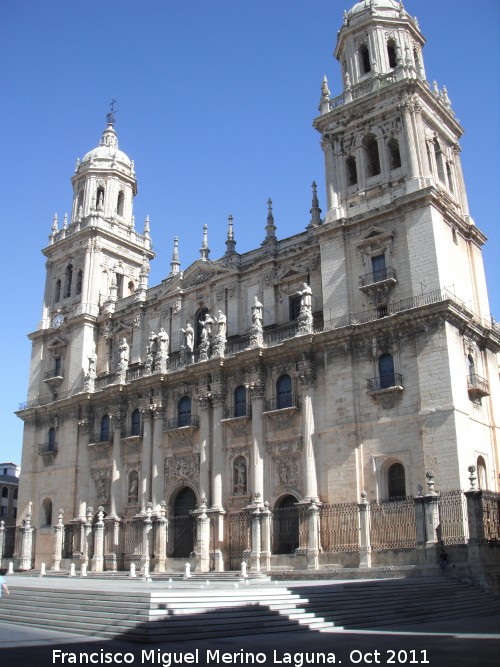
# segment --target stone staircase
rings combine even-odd
[[[134,585],[110,581],[99,590],[99,581],[82,582],[51,578],[38,585],[26,578],[18,578],[19,583],[11,584],[11,597],[3,597],[0,609],[0,620],[101,637],[118,637],[138,642],[164,642],[281,632],[330,631],[343,628],[360,629],[394,628],[411,624],[500,613],[500,601],[478,589],[444,577],[287,585],[257,581],[232,583],[228,581],[203,582],[199,581],[150,583],[138,582]]]

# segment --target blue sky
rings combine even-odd
[[[224,254],[228,214],[233,214],[237,250],[244,253],[264,239],[268,196],[273,198],[278,237],[301,232],[309,221],[312,180],[317,180],[321,207],[325,208],[322,150],[311,123],[317,112],[322,77],[326,73],[333,96],[340,93],[340,67],[332,56],[343,11],[352,5],[341,0],[108,0],[3,0],[0,6],[1,120],[1,176],[4,241],[4,323],[2,327],[3,381],[0,388],[3,429],[0,459],[21,462],[22,424],[12,413],[26,397],[31,346],[26,335],[37,328],[41,314],[45,269],[41,248],[46,245],[54,211],[60,218],[71,208],[71,179],[76,159],[98,144],[111,98],[117,98],[117,131],[121,148],[135,161],[139,192],[134,207],[138,230],[149,213],[156,258],[152,265],[149,285],[156,284],[169,273],[174,235],[179,235],[182,269],[199,257],[203,225],[207,223],[212,260]],[[484,252],[492,313],[500,320],[500,235],[497,210],[499,182],[499,67],[500,3],[496,0],[405,0],[406,11],[417,16],[427,43],[423,53],[428,79],[446,85],[455,112],[463,126],[462,157],[471,213],[477,225],[490,238]]]

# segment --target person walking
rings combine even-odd
[[[5,580],[1,575],[0,578],[0,598],[2,594],[2,590],[4,590],[8,596],[10,594],[9,590],[5,582]]]

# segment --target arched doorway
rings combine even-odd
[[[278,554],[293,554],[299,546],[299,516],[298,509],[296,505],[297,499],[291,495],[286,495],[277,503],[273,512],[273,553]]]
[[[192,489],[188,487],[184,487],[178,494],[173,505],[173,515],[170,520],[173,536],[173,549],[172,556],[175,558],[188,558],[194,548],[196,524],[195,517],[190,513],[197,508],[196,496]]]

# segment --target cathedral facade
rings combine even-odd
[[[308,511],[309,551],[322,551],[318,513],[323,505],[417,496],[431,470],[442,492],[468,487],[468,466],[476,466],[480,487],[498,491],[500,400],[497,357],[500,346],[500,332],[491,321],[481,251],[485,238],[469,214],[458,143],[462,133],[446,92],[426,82],[423,53],[424,38],[415,19],[395,0],[364,0],[345,13],[334,52],[342,67],[343,94],[332,99],[325,77],[315,127],[321,136],[325,164],[327,210],[322,218],[314,183],[310,216],[302,231],[288,238],[278,238],[270,200],[265,230],[255,249],[239,255],[230,218],[224,257],[210,260],[206,228],[199,260],[181,271],[175,238],[170,272],[156,287],[148,284],[149,263],[154,259],[148,219],[141,233],[134,228],[133,201],[137,190],[134,163],[119,147],[112,113],[98,145],[78,161],[72,178],[73,206],[70,219],[54,220],[45,254],[47,270],[41,324],[31,335],[32,353],[27,402],[17,414],[25,422],[18,521],[28,519],[37,530],[34,562],[50,562],[54,553],[54,526],[71,526],[83,541],[91,526],[105,524],[102,562],[95,560],[95,569],[128,567],[138,550],[144,560],[144,522],[155,529],[152,565],[161,571],[193,553],[200,567],[224,570],[242,558],[234,544],[267,558],[300,551],[302,519],[295,521],[289,511]],[[259,533],[251,518],[257,514],[272,527]]]

